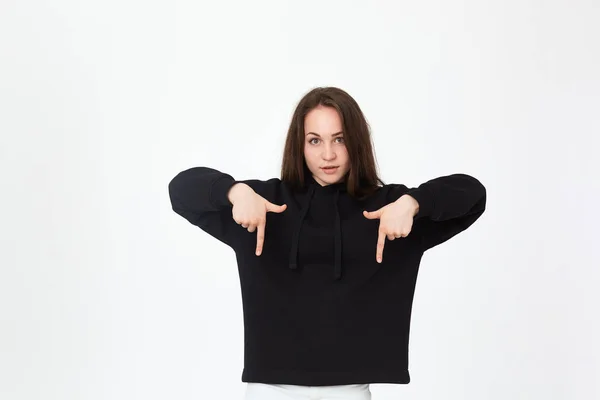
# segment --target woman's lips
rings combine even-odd
[[[336,166],[337,167],[326,168],[322,168],[323,171],[327,174],[335,174],[333,173],[337,172],[338,167]]]

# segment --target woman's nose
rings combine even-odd
[[[330,160],[335,158],[336,156],[335,152],[332,146],[325,146],[325,148],[323,152],[323,158],[327,160]]]

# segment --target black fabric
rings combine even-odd
[[[421,257],[425,251],[442,243],[471,226],[484,212],[486,205],[486,188],[476,179],[463,173],[435,178],[413,189],[399,183],[384,185],[367,199],[358,200],[348,194],[344,182],[322,186],[309,175],[304,189],[294,190],[280,179],[237,181],[230,175],[208,167],[197,167],[180,172],[168,185],[173,210],[235,251],[241,285],[244,316],[244,365],[242,381],[316,386],[362,383],[408,383],[410,379],[408,368],[408,345],[413,296]],[[288,204],[283,213],[268,213],[262,254],[256,257],[256,233],[250,233],[232,219],[232,206],[227,197],[229,189],[237,182],[246,183],[258,194],[274,204]],[[412,230],[406,238],[385,241],[382,264],[375,261],[379,221],[365,218],[362,210],[374,211],[404,196],[409,194],[419,202],[419,213],[415,216]],[[222,268],[207,260],[204,268]]]

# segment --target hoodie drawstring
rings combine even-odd
[[[314,186],[311,185],[308,192],[306,200],[301,211],[300,218],[293,235],[292,242],[292,248],[290,254],[290,258],[289,269],[297,269],[297,255],[298,251],[299,237],[303,221],[308,211],[310,204],[311,200],[315,190]]]
[[[338,205],[339,189],[336,189],[335,194],[334,200],[335,212],[335,225],[334,229],[335,235],[335,241],[334,278],[338,281],[341,277],[341,259],[342,251],[341,224]]]
[[[341,263],[342,250],[341,223],[338,205],[339,189],[336,189],[334,197],[335,216],[334,237],[335,244],[334,265],[334,278],[338,281],[341,277],[341,272],[342,268]],[[306,200],[302,208],[300,217],[292,238],[292,246],[290,254],[289,269],[297,269],[297,262],[299,241],[302,225],[311,203],[312,197],[315,191],[315,187],[311,185],[308,192]]]

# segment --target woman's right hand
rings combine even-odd
[[[233,204],[232,215],[235,222],[245,228],[250,232],[257,230],[257,240],[256,255],[260,256],[263,246],[265,233],[266,219],[266,213],[269,212],[281,213],[286,209],[287,205],[275,205],[256,193],[251,187],[243,183],[236,183],[230,189],[228,195],[229,201]]]

